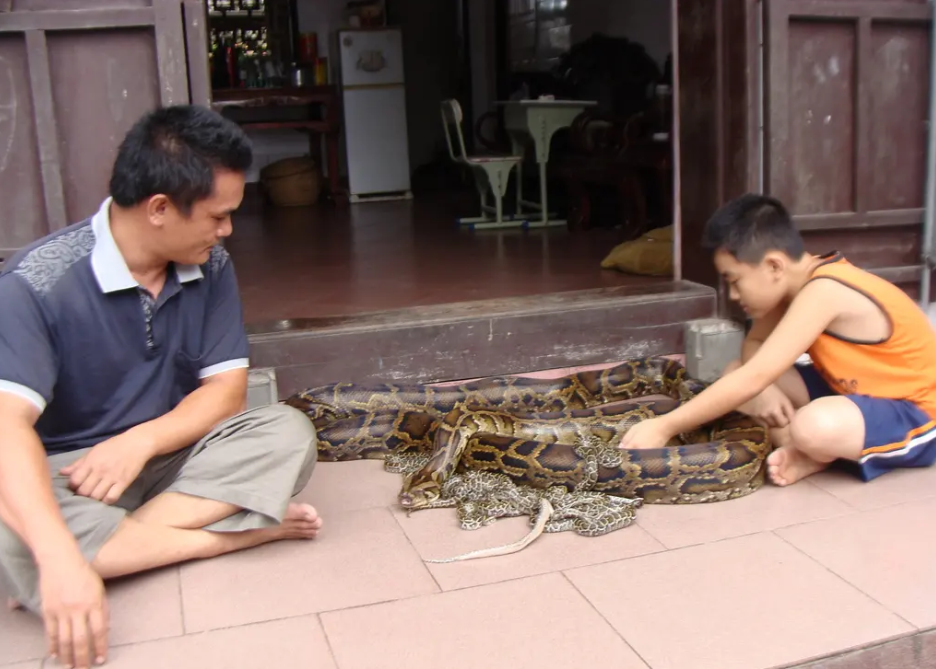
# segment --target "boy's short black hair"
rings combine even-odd
[[[188,216],[194,203],[209,196],[214,186],[214,169],[244,173],[249,169],[253,158],[250,140],[238,125],[206,107],[194,105],[176,105],[159,108],[146,114],[134,124],[119,147],[110,182],[110,194],[116,204],[123,207],[132,207],[157,194],[165,194],[182,213]]]
[[[749,193],[730,201],[719,209],[706,223],[702,237],[702,246],[711,253],[721,249],[731,254],[739,261],[752,264],[759,263],[769,250],[781,251],[794,260],[800,259],[805,251],[804,242],[791,217],[781,202],[769,196]]]

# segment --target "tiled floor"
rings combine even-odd
[[[825,472],[783,490],[769,485],[743,499],[700,506],[644,506],[631,526],[600,538],[585,538],[567,533],[544,535],[519,554],[443,565],[422,561],[516,540],[528,530],[526,519],[509,519],[472,533],[457,528],[453,510],[422,511],[408,516],[394,506],[400,477],[384,472],[378,461],[344,463],[320,463],[300,499],[317,505],[327,525],[313,542],[283,543],[130,578],[111,585],[112,635],[111,667],[370,669],[611,667],[623,669],[753,669],[784,666],[936,627],[936,468],[898,471],[866,484],[838,471]],[[0,612],[0,666],[38,669],[44,648],[40,624],[24,613]]]
[[[824,473],[785,490],[767,487],[744,499],[696,507],[647,506],[638,511],[636,524],[600,538],[584,538],[566,533],[545,535],[517,555],[451,564],[428,564],[421,561],[515,540],[527,530],[524,519],[512,519],[472,533],[457,528],[452,510],[424,511],[409,517],[393,508],[397,478],[373,462],[321,463],[302,498],[318,505],[328,523],[319,538],[309,543],[283,543],[128,579],[111,586],[113,648],[108,666],[141,669],[145,667],[420,668],[500,667],[525,668],[588,666],[665,669],[753,669],[780,666],[936,626],[936,469],[895,472],[866,485],[839,473]],[[0,612],[0,666],[39,668],[44,647],[39,622],[24,614]]]

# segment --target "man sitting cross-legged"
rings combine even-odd
[[[233,265],[219,242],[232,233],[231,213],[240,205],[252,156],[248,140],[236,125],[203,107],[183,106],[158,109],[139,120],[120,145],[110,184],[110,196],[93,217],[37,241],[10,258],[0,275],[0,532],[0,572],[17,602],[43,617],[50,650],[65,665],[82,667],[105,660],[108,616],[103,580],[192,559],[206,558],[280,539],[312,539],[323,525],[314,508],[289,502],[308,482],[316,461],[316,432],[303,413],[281,404],[245,411],[249,351]]]

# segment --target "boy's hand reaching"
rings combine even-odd
[[[622,440],[620,447],[624,449],[647,449],[662,448],[673,436],[660,417],[641,421],[628,430]]]
[[[796,410],[789,398],[775,386],[770,386],[740,408],[743,413],[758,418],[773,428],[786,427],[795,416]],[[661,448],[665,446],[678,430],[674,430],[664,416],[638,422],[623,436],[620,448],[639,450]]]
[[[772,385],[767,388],[743,407],[742,411],[763,421],[770,427],[775,428],[785,427],[790,423],[795,415],[796,410],[788,397],[778,388]]]

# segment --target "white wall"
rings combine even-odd
[[[346,27],[346,22],[344,16],[344,8],[347,0],[297,0],[298,27],[300,32],[316,32],[318,36],[319,56],[329,56],[327,43],[330,38],[331,33],[338,29]]]
[[[460,72],[457,34],[458,4],[455,0],[390,0],[387,20],[403,30],[409,147],[411,168],[415,170],[439,157],[446,148],[440,112],[440,104],[443,99],[454,97],[458,94]]]
[[[457,3],[453,0],[391,0],[388,21],[403,28],[410,158],[413,169],[431,161],[445,145],[439,112],[440,101],[455,94],[458,73],[457,46],[454,36]],[[346,26],[344,15],[346,0],[298,0],[297,12],[300,32],[317,32],[319,55],[329,57],[330,82],[336,80],[336,54],[331,42],[334,31]],[[308,135],[295,131],[251,131],[256,156],[253,174],[247,178],[254,181],[263,166],[281,158],[308,152]],[[481,38],[487,39],[485,31],[487,18],[485,4],[493,8],[493,0],[468,0],[479,4],[482,13],[478,18],[481,23]],[[472,92],[493,89],[493,79],[487,84],[483,78],[475,82]],[[344,173],[344,144],[342,140],[340,162]],[[485,101],[482,112],[490,107],[490,101]]]
[[[276,130],[249,130],[249,135],[253,143],[255,158],[253,168],[247,177],[248,181],[258,181],[260,169],[271,162],[284,158],[309,153],[309,135],[303,132],[287,129]],[[298,0],[297,8],[299,32],[316,32],[318,36],[319,56],[330,56],[328,42],[333,31],[345,25],[344,14],[345,0]],[[334,76],[334,64],[329,57],[330,78]],[[322,164],[323,174],[328,166]],[[323,148],[322,153],[323,162],[325,155]]]
[[[670,19],[671,13],[670,3],[666,0],[570,0],[569,9],[573,43],[582,42],[597,32],[613,37],[625,37],[644,46],[650,56],[656,60],[662,69],[667,56],[671,50]]]
[[[308,135],[300,132],[288,129],[278,129],[260,130],[248,129],[247,133],[251,140],[254,152],[254,159],[252,167],[246,176],[247,183],[259,181],[259,172],[265,166],[280,159],[288,157],[307,154],[309,147]]]

